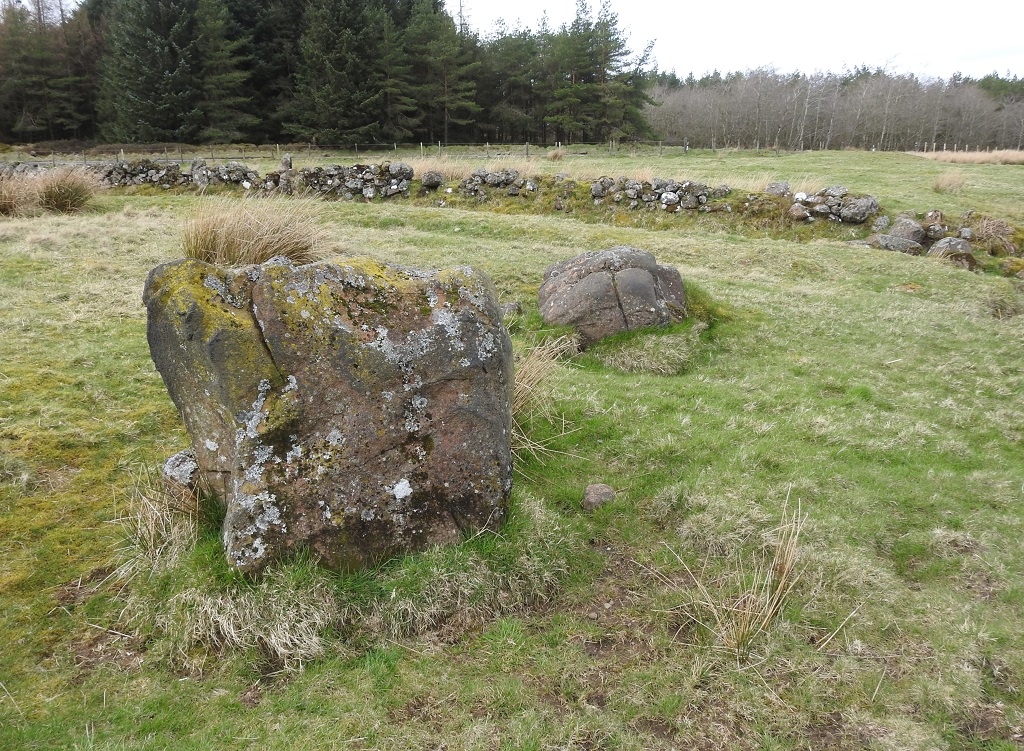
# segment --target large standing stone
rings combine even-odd
[[[606,250],[589,252],[552,265],[546,271],[539,293],[540,311],[545,321],[555,325],[573,325],[582,336],[584,345],[620,332],[643,327],[668,324],[685,316],[685,291],[678,270],[658,264],[649,252],[625,246],[619,246]]]
[[[222,537],[231,566],[255,574],[271,561],[308,547],[330,568],[362,567],[390,556],[460,539],[464,533],[500,525],[512,483],[510,444],[511,348],[489,279],[467,267],[430,273],[380,265],[366,258],[341,258],[298,267],[280,259],[232,272],[191,259],[162,265],[149,274],[144,297],[149,316],[148,335],[152,356],[187,426],[202,478],[227,505]]]

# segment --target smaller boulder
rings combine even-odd
[[[571,325],[579,331],[584,346],[616,333],[651,326],[666,325],[685,316],[685,292],[681,277],[676,269],[658,264],[651,253],[626,246],[618,246],[606,250],[589,252],[552,265],[546,271],[539,292],[540,313],[548,324]]]
[[[394,162],[388,165],[388,171],[391,177],[400,180],[412,180],[414,173],[413,167],[403,162]]]
[[[871,216],[878,212],[879,208],[879,204],[876,198],[872,196],[864,196],[860,197],[847,197],[843,198],[839,206],[838,214],[841,220],[846,223],[863,223]]]
[[[943,259],[953,264],[972,271],[976,269],[978,265],[973,253],[973,249],[969,242],[959,238],[950,237],[939,240],[927,252],[927,256]]]
[[[839,185],[835,185],[819,191],[818,195],[827,197],[838,198],[842,198],[848,194],[849,190],[845,186]]]
[[[921,224],[914,220],[904,216],[899,216],[895,221],[893,225],[889,230],[887,234],[891,236],[905,239],[920,245],[926,240],[926,232],[924,228]]]
[[[796,222],[805,221],[811,218],[811,214],[809,210],[800,203],[795,203],[790,206],[787,212],[789,219]]]
[[[599,508],[615,500],[615,490],[606,484],[589,484],[580,503],[585,511],[592,512]]]
[[[868,240],[872,247],[885,250],[901,252],[910,255],[921,255],[924,249],[922,245],[911,240],[889,234],[877,234],[869,237]]]
[[[423,174],[421,181],[423,188],[428,189],[436,189],[443,185],[445,181],[443,174],[437,171],[428,171]]]

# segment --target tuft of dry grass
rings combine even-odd
[[[19,180],[12,177],[4,177],[0,179],[0,216],[14,216],[23,212],[25,207],[25,192]]]
[[[81,211],[87,207],[102,188],[99,178],[95,173],[81,168],[65,167],[54,169],[44,169],[33,173],[16,175],[0,178],[0,215],[14,216],[34,213],[41,210],[59,213],[71,213]]]
[[[991,255],[1006,255],[1015,256],[1019,254],[1019,250],[1013,240],[1016,234],[1016,229],[1006,221],[992,217],[983,216],[970,223],[977,236],[976,244],[986,247]]]
[[[673,556],[685,569],[696,590],[683,592],[690,601],[675,609],[707,632],[714,640],[717,647],[735,656],[738,661],[745,661],[750,655],[753,646],[767,632],[778,617],[801,576],[799,565],[799,539],[806,519],[799,505],[791,513],[788,495],[782,511],[780,525],[770,532],[774,540],[774,553],[771,561],[757,560],[751,569],[739,556],[730,572],[706,584],[707,563],[699,574],[695,573],[675,551],[668,548]]]
[[[182,235],[181,243],[184,256],[220,266],[240,266],[263,263],[271,258],[282,256],[299,265],[319,260],[326,232],[319,224],[322,208],[318,202],[308,198],[248,197],[244,199],[208,199],[186,225]]]
[[[343,620],[343,614],[329,574],[310,564],[272,568],[257,585],[239,584],[226,591],[216,592],[199,587],[187,588],[174,595],[152,617],[156,626],[171,637],[172,647],[171,661],[189,670],[200,671],[213,655],[231,652],[254,652],[274,669],[294,670],[327,653],[330,643],[328,630]]]
[[[555,419],[551,386],[561,368],[560,359],[579,351],[579,343],[575,336],[564,335],[517,354],[515,361],[515,375],[512,405],[512,453],[517,460],[528,454],[539,459],[547,450],[544,444],[532,439],[524,426],[526,421],[538,416],[551,422]]]
[[[960,151],[910,152],[917,156],[941,162],[960,164],[984,164],[1017,165],[1024,164],[1024,151],[1018,150],[997,150],[995,151],[978,151],[974,152]]]
[[[172,493],[154,471],[145,468],[135,472],[124,510],[116,517],[115,522],[122,527],[123,543],[116,551],[120,563],[111,578],[126,584],[139,575],[149,576],[166,571],[176,566],[183,554],[195,546],[199,529],[199,502],[197,496],[185,489]]]
[[[54,169],[42,170],[33,177],[36,204],[44,210],[59,213],[71,213],[83,210],[87,207],[102,188],[99,178],[94,172],[72,166]]]
[[[567,154],[566,149],[562,148],[558,148],[548,151],[546,158],[550,161],[559,161],[563,159]]]
[[[748,193],[764,193],[768,185],[774,182],[781,182],[777,176],[770,173],[759,173],[761,174],[738,176],[725,179],[732,189],[736,191]]]
[[[947,170],[936,177],[933,186],[933,190],[937,193],[949,193],[957,196],[962,190],[966,184],[966,176],[964,172],[960,170]]]

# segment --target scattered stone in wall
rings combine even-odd
[[[177,163],[160,163],[147,160],[143,160],[135,162],[117,162],[105,168],[101,168],[100,173],[101,183],[111,187],[124,187],[144,185],[157,185],[166,190],[185,185],[191,182],[190,176],[186,173],[182,173],[180,167]]]
[[[930,257],[938,258],[971,271],[977,270],[978,265],[971,244],[965,240],[955,237],[946,237],[936,241],[928,250],[926,254]]]
[[[653,255],[645,251],[626,246],[618,246],[606,250],[589,252],[547,267],[539,293],[540,313],[547,323],[558,325],[571,325],[579,331],[584,346],[605,337],[624,331],[651,326],[666,325],[685,318],[685,290],[678,270],[657,263]]]
[[[247,573],[257,573],[269,563],[304,547],[333,569],[356,568],[439,543],[455,542],[473,531],[498,528],[504,517],[512,481],[510,443],[511,347],[489,279],[470,267],[431,272],[384,266],[365,258],[338,258],[301,267],[280,259],[232,271],[189,259],[162,265],[151,272],[144,291],[151,353],[189,432],[193,459],[204,485],[217,493],[227,508],[222,535],[230,566]]]
[[[462,194],[468,197],[474,197],[481,201],[486,200],[491,192],[500,192],[510,196],[516,196],[534,193],[539,190],[539,185],[536,181],[522,177],[516,169],[508,169],[492,171],[484,167],[480,167],[473,170],[470,176],[460,182],[458,188]]]
[[[812,222],[820,219],[851,224],[861,224],[878,213],[880,206],[876,198],[869,195],[860,196],[851,194],[845,186],[838,185],[823,189],[813,194],[801,192],[792,195],[793,204],[787,215],[795,221]],[[790,196],[788,183],[777,184],[779,190],[783,185],[786,191],[775,195],[786,198]]]
[[[875,233],[868,237],[866,244],[876,248],[901,252],[911,255],[924,255],[942,260],[968,270],[975,271],[978,267],[975,250],[969,241],[975,235],[970,227],[962,226],[952,230],[939,210],[930,210],[923,215],[911,211],[903,213],[890,222],[888,217],[879,217],[874,224]]]
[[[731,192],[726,185],[712,192],[706,185],[691,181],[678,181],[673,179],[655,178],[649,181],[642,181],[621,176],[617,178],[602,177],[591,184],[590,193],[595,205],[610,204],[620,205],[632,210],[640,209],[659,210],[675,213],[685,210],[709,210],[706,205],[711,197],[721,198]]]
[[[392,163],[385,162],[380,164],[346,166],[334,165],[323,167],[304,168],[300,173],[300,182],[306,189],[324,196],[331,196],[352,200],[371,201],[380,198],[390,198],[396,196],[408,197],[413,171],[409,165],[400,162]]]

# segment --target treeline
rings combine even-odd
[[[839,149],[1024,148],[1024,79],[994,75],[979,79],[930,80],[861,67],[845,73],[781,74],[771,69],[680,78],[651,69],[650,48],[634,54],[607,0],[596,10],[579,0],[574,21],[552,30],[543,18],[536,30],[499,28],[483,38],[450,15],[439,0],[85,0],[0,0],[0,142],[99,141],[110,143],[275,143],[299,141],[336,145],[403,142],[583,143],[616,140],[662,139],[711,148]]]
[[[655,103],[645,110],[649,123],[663,138],[705,148],[779,148],[788,150],[853,148],[887,150],[1024,149],[1024,79],[993,74],[975,81],[955,74],[950,80],[926,80],[863,67],[841,74],[826,73],[785,75],[768,68],[724,75],[717,72],[700,78],[679,79],[673,74],[656,74],[651,94]]]
[[[483,39],[448,15],[440,0],[107,0],[87,0],[76,6],[69,0],[0,0],[0,142],[95,140],[117,143],[279,142],[297,140],[329,144],[409,142],[585,142],[653,136],[643,114],[650,78],[647,51],[634,56],[607,1],[595,12],[582,0],[572,23],[551,30],[543,20],[537,30],[503,28]]]

